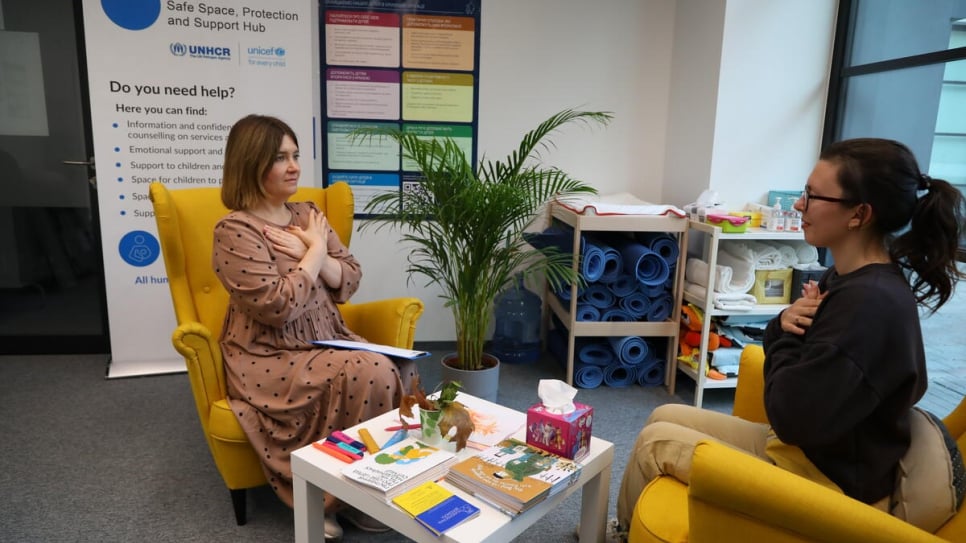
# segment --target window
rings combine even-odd
[[[824,136],[824,143],[856,137],[885,137],[903,142],[913,151],[922,169],[933,177],[947,180],[966,194],[966,0],[840,0]],[[961,243],[961,254],[966,254],[966,238]]]
[[[922,168],[933,177],[945,179],[966,191],[966,0],[841,0],[825,131],[825,142],[857,137],[884,137],[902,141],[913,150]]]

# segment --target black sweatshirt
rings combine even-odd
[[[910,287],[899,269],[891,264],[871,264],[845,275],[838,275],[833,267],[820,280],[820,290],[828,293],[820,305],[812,325],[803,336],[782,331],[779,316],[769,322],[764,336],[765,360],[764,369],[766,410],[770,424],[783,442],[800,447],[809,459],[849,496],[870,504],[892,493],[897,463],[907,450],[910,442],[910,409],[923,395],[927,386],[926,364],[917,304]]]

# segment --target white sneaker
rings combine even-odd
[[[343,535],[343,530],[336,517],[335,512],[330,514],[326,514],[324,518],[324,537],[326,541],[331,541],[340,540]]]

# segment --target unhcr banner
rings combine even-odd
[[[170,343],[175,321],[147,186],[157,179],[172,189],[220,186],[224,142],[234,121],[250,113],[275,115],[293,127],[301,144],[304,183],[312,183],[315,156],[317,96],[317,5],[311,0],[248,0],[243,6],[233,1],[83,0],[83,10],[100,219],[112,356],[109,377],[184,371],[184,363]]]

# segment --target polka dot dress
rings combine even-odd
[[[267,222],[246,212],[233,212],[220,221],[215,229],[212,261],[217,275],[231,296],[221,338],[227,376],[228,394],[233,411],[261,459],[267,478],[284,503],[292,505],[290,452],[321,438],[338,429],[343,429],[398,407],[401,395],[408,390],[417,370],[411,361],[395,362],[377,353],[316,348],[309,341],[332,338],[366,341],[347,328],[336,307],[357,291],[362,274],[358,263],[330,228],[328,235],[328,253],[342,262],[342,283],[336,290],[299,269],[297,260],[274,250],[262,233]],[[312,203],[289,203],[293,224],[306,225]]]

